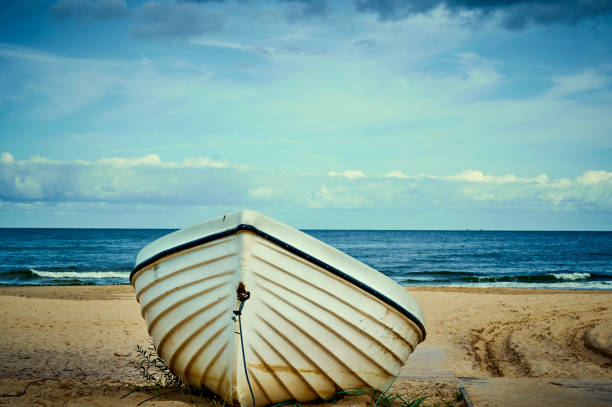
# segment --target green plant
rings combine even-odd
[[[153,389],[154,395],[144,400],[137,404],[137,407],[149,401],[164,395],[174,392],[179,392],[190,391],[191,389],[172,373],[166,364],[157,354],[155,346],[151,341],[149,346],[145,347],[138,344],[136,345],[137,355],[137,361],[132,362],[136,367],[139,373],[145,380],[148,386],[144,387],[139,386],[121,397],[122,399],[135,392],[139,392],[145,390],[149,391]]]
[[[392,384],[391,382],[385,389],[375,392],[372,397],[373,407],[391,407],[394,405],[401,407],[419,407],[429,396],[424,394],[425,389],[418,394],[411,397],[406,394],[397,394],[389,391]]]
[[[300,402],[293,400],[289,401],[287,401],[275,404],[268,406],[269,407],[278,407],[285,406],[298,407],[302,407],[302,405]]]
[[[154,396],[147,399],[138,404],[139,405],[158,397],[174,392],[193,395],[201,398],[206,397],[211,400],[211,407],[223,407],[228,404],[226,401],[211,393],[205,390],[201,390],[191,387],[178,377],[172,373],[167,365],[158,355],[154,344],[151,341],[148,346],[136,345],[137,355],[137,360],[133,362],[139,373],[147,383],[149,387],[147,390],[151,390],[150,387],[154,388]],[[146,388],[142,387],[139,387],[122,397],[122,398],[136,391],[140,391]]]
[[[166,364],[157,354],[155,346],[152,343],[147,347],[136,345],[138,359],[135,364],[141,376],[151,385],[163,388],[173,388],[177,390],[189,392],[191,389],[178,377],[172,373]]]
[[[429,396],[424,394],[425,389],[418,394],[413,396],[408,396],[408,394],[398,394],[390,391],[391,383],[381,390],[372,388],[360,389],[358,388],[339,391],[324,401],[327,403],[331,402],[335,403],[342,398],[347,396],[350,397],[365,395],[370,397],[372,407],[419,407]]]
[[[464,400],[464,395],[462,391],[457,391],[455,394],[455,401],[459,402]]]

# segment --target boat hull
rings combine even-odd
[[[384,388],[394,380],[403,364],[418,343],[424,339],[423,324],[387,303],[350,280],[286,245],[281,245],[268,235],[243,229],[159,258],[136,271],[131,278],[143,314],[159,355],[168,365],[171,371],[191,386],[209,389],[227,400],[238,400],[243,407],[253,404],[243,365],[245,361],[256,405],[266,405],[291,400],[307,402],[328,398],[340,389],[359,388]],[[241,313],[242,336],[245,352],[241,350],[238,322],[234,312],[239,306],[236,291],[241,282],[250,293],[250,299],[244,303]]]

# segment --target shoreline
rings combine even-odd
[[[397,386],[406,386],[405,375],[415,375],[421,367],[429,368],[434,357],[437,367],[457,377],[500,378],[511,380],[545,379],[580,379],[612,381],[612,290],[569,290],[420,286],[408,286],[408,290],[422,306],[426,315],[427,340],[419,345],[402,370]],[[11,394],[22,391],[28,382],[44,379],[50,381],[34,385],[19,401],[28,406],[51,395],[57,396],[59,405],[78,396],[79,391],[86,395],[81,405],[100,404],[121,405],[119,392],[112,393],[116,396],[111,403],[101,389],[111,386],[140,386],[144,384],[132,364],[136,359],[136,344],[147,345],[149,336],[131,285],[93,286],[0,286],[0,324],[3,328],[3,339],[0,343],[0,393]],[[448,398],[457,390],[456,384],[438,385],[436,391]],[[17,399],[0,398],[0,404],[8,400],[13,404]]]
[[[118,292],[135,293],[129,283],[124,284],[67,285],[0,285],[0,296],[25,296],[31,298],[66,299],[70,298],[77,299],[107,299],[115,297]],[[428,285],[400,285],[411,292],[448,292],[511,295],[545,294],[586,294],[603,295],[612,294],[612,289],[554,288],[492,287],[448,286]],[[92,298],[84,298],[89,295]]]

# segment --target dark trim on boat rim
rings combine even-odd
[[[243,231],[251,232],[283,248],[291,253],[320,267],[345,280],[358,287],[396,309],[418,326],[421,332],[423,341],[425,340],[426,332],[424,325],[415,315],[388,297],[371,287],[367,285],[336,268],[262,231],[251,225],[245,224],[240,224],[234,228],[216,233],[191,241],[184,243],[162,251],[136,265],[130,274],[130,284],[134,275],[140,270],[154,263],[163,258],[182,251]]]

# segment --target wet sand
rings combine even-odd
[[[132,363],[136,358],[135,346],[148,344],[148,334],[131,286],[102,286],[98,287],[0,287],[0,405],[119,405],[132,406],[159,394],[145,388],[120,398],[144,384]],[[569,291],[547,290],[429,288],[408,287],[424,308],[427,318],[428,338],[418,348],[425,352],[434,351],[443,354],[442,367],[457,377],[536,379],[548,378],[612,380],[612,291]],[[456,405],[464,405],[453,400],[458,388],[456,383],[437,382],[433,376],[429,383],[412,381],[406,378],[418,365],[416,357],[413,366],[409,361],[394,389],[416,391],[421,388],[431,396],[424,405],[451,401]],[[149,401],[145,405],[188,405],[198,402],[206,406],[209,401],[177,394],[166,394]],[[346,400],[342,404],[360,405],[364,400]]]

